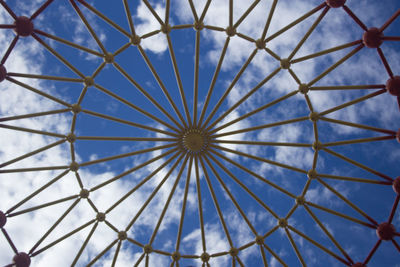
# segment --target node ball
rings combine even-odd
[[[13,260],[14,266],[19,267],[26,267],[30,266],[31,261],[29,255],[27,253],[21,252],[17,254],[13,257]]]
[[[76,162],[72,162],[69,166],[70,170],[74,172],[78,171],[79,168],[79,164]]]
[[[82,109],[80,105],[78,104],[72,104],[71,107],[71,111],[75,114],[79,113],[79,111],[80,113]]]
[[[74,135],[76,134],[70,133],[66,136],[66,140],[71,143],[72,143],[76,141],[76,136]]]
[[[237,256],[239,252],[240,251],[236,248],[231,248],[229,252],[229,254],[233,257]]]
[[[396,96],[400,96],[400,76],[394,76],[394,77],[387,80],[386,85],[386,90],[392,95]]]
[[[393,225],[387,222],[383,222],[385,223],[381,223],[376,230],[376,233],[378,237],[382,240],[391,240],[394,236],[396,231]]]
[[[196,23],[195,21],[193,28],[197,31],[201,31],[204,27],[204,23],[202,22],[197,21]]]
[[[181,257],[180,253],[179,252],[176,252],[172,253],[171,257],[173,261],[178,261]]]
[[[161,27],[161,31],[165,34],[171,33],[170,32],[172,28],[171,25],[167,24],[163,24]]]
[[[262,49],[264,49],[266,45],[265,44],[264,40],[260,39],[257,39],[255,43],[257,48],[261,50]]]
[[[133,36],[131,39],[131,43],[136,46],[137,45],[139,45],[141,41],[141,37],[137,35]]]
[[[304,94],[308,93],[309,89],[309,86],[306,84],[300,84],[298,89],[300,93],[301,92],[303,94]]]
[[[383,34],[378,28],[374,27],[371,28],[367,30],[369,31],[364,32],[362,39],[365,46],[369,48],[378,48],[383,42]]]
[[[263,236],[258,236],[260,235],[256,236],[255,242],[259,245],[262,245],[264,241],[264,240]]]
[[[101,222],[105,220],[106,216],[105,213],[99,212],[98,214],[97,212],[96,219]]]
[[[0,212],[0,228],[3,228],[5,225],[7,221],[7,218],[5,214],[1,211]]]
[[[399,143],[400,143],[400,129],[399,129],[396,135],[396,138]]]
[[[88,191],[90,190],[85,189],[81,189],[79,196],[82,198],[88,198],[90,192]]]
[[[7,75],[7,71],[5,67],[3,66],[5,65],[0,65],[0,82],[4,81]]]
[[[236,33],[236,29],[233,27],[230,26],[226,28],[225,31],[227,35],[231,37],[235,35]]]
[[[280,218],[278,221],[278,226],[282,228],[288,227],[287,226],[288,224],[286,219],[284,218]]]
[[[312,146],[313,150],[316,151],[317,151],[323,148],[323,144],[319,141],[317,141],[313,143]]]
[[[113,63],[114,61],[114,56],[113,54],[108,52],[108,54],[107,52],[104,56],[104,62],[109,63]]]
[[[210,255],[208,253],[204,252],[200,257],[203,262],[208,262],[210,258]]]
[[[296,204],[300,205],[304,205],[306,201],[304,197],[305,196],[298,196],[295,201],[296,201]]]
[[[88,76],[84,78],[84,84],[89,87],[90,86],[94,85],[94,79],[92,77]]]
[[[319,114],[316,112],[312,112],[309,114],[309,118],[312,122],[316,122],[319,118]]]
[[[353,267],[368,267],[366,265],[361,262],[356,262],[358,263],[354,263],[353,265],[350,266]]]
[[[34,27],[33,23],[29,18],[24,16],[21,16],[17,18],[14,23],[15,27],[15,32],[19,35],[23,37],[25,37],[31,35],[33,32]]]
[[[393,190],[394,190],[396,194],[400,194],[400,176],[398,177],[393,181],[393,186],[392,184]]]
[[[152,252],[153,249],[152,248],[150,244],[146,244],[143,248],[144,253],[148,254]]]
[[[344,5],[346,1],[347,0],[327,0],[325,1],[328,6],[334,8],[338,8],[344,6]]]
[[[289,59],[283,59],[280,61],[280,65],[282,69],[289,69],[291,64]]]
[[[127,238],[127,233],[124,231],[120,231],[118,234],[119,241],[120,240],[126,240]]]
[[[312,169],[308,171],[307,175],[309,179],[315,179],[317,177],[317,173],[315,169]]]

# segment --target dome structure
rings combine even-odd
[[[194,1],[190,0],[90,1],[80,0],[58,1],[0,1],[0,40],[1,48],[0,77],[0,208],[0,266],[366,266],[393,266],[400,261],[399,161],[400,93],[400,4],[396,1],[314,0]]]

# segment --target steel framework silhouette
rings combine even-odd
[[[238,31],[238,27],[261,1],[256,0],[249,4],[249,8],[235,21],[233,17],[233,0],[229,1],[229,24],[224,28],[203,23],[212,1],[207,1],[200,14],[191,0],[187,0],[192,12],[193,24],[170,25],[170,0],[165,0],[165,16],[161,17],[148,0],[142,1],[160,25],[159,29],[139,36],[135,30],[131,7],[128,0],[122,0],[129,28],[128,31],[84,0],[70,0],[69,2],[97,44],[100,52],[54,35],[35,26],[35,19],[56,1],[48,0],[28,18],[15,13],[4,0],[0,0],[1,5],[15,22],[11,24],[0,25],[1,30],[16,34],[2,58],[0,68],[0,82],[14,84],[64,106],[57,110],[1,117],[0,128],[58,138],[55,142],[0,164],[0,173],[4,175],[17,172],[60,171],[58,175],[11,207],[0,212],[0,225],[3,236],[0,242],[8,242],[15,255],[8,266],[29,266],[32,259],[84,229],[91,229],[76,255],[73,255],[71,266],[76,265],[98,225],[104,223],[115,232],[115,239],[99,253],[93,257],[87,265],[91,266],[107,253],[115,249],[112,266],[116,264],[123,243],[128,242],[143,249],[141,256],[131,264],[148,266],[152,254],[159,254],[171,258],[169,266],[179,266],[181,258],[195,259],[203,266],[208,266],[213,258],[230,255],[233,266],[245,266],[240,253],[252,246],[258,246],[264,266],[268,266],[268,256],[274,259],[284,266],[289,266],[268,242],[268,236],[282,228],[302,266],[307,266],[306,261],[295,241],[294,235],[303,239],[344,265],[358,267],[366,266],[382,242],[391,242],[400,253],[398,226],[392,224],[400,198],[400,178],[390,177],[353,159],[334,151],[331,147],[397,139],[400,143],[400,131],[329,118],[330,114],[383,94],[390,94],[400,99],[400,77],[394,74],[380,46],[385,42],[400,42],[400,36],[385,36],[385,30],[400,14],[399,9],[382,25],[368,28],[346,4],[346,0],[327,0],[271,35],[269,30],[278,0],[271,0],[271,9],[265,13],[265,25],[257,40]],[[363,49],[375,49],[387,72],[387,84],[378,84],[335,86],[315,86],[315,84],[353,56]],[[295,55],[332,8],[341,8],[365,33],[357,40],[301,57]],[[32,38],[76,74],[76,78],[9,72],[6,68],[8,58],[21,38]],[[18,216],[68,201],[72,202],[69,207],[29,251],[22,252],[17,248],[7,230],[7,221],[18,220]],[[386,221],[377,221],[327,182],[329,180],[393,187],[393,205]],[[342,219],[348,223],[376,230],[377,235],[375,244],[361,262],[357,262],[324,224],[315,211],[322,211]],[[205,99],[199,99],[199,83],[200,37],[204,31],[226,32],[226,39]],[[281,121],[253,126],[233,131],[220,131],[297,95],[303,95],[309,110],[309,115]],[[220,115],[217,116],[232,90],[257,53],[266,53],[277,61],[278,67]],[[266,147],[284,146],[313,149],[314,156],[312,169],[305,170],[263,157],[228,148],[226,144]],[[78,162],[74,143],[80,140],[103,142],[111,141],[162,142],[167,144],[83,162]],[[195,36],[193,103],[192,108],[186,96],[173,44],[172,32],[193,28]],[[254,49],[213,107],[209,102],[215,95],[215,87],[231,38],[240,38],[254,44]],[[290,92],[229,121],[224,120],[251,96],[257,92],[281,71],[287,71],[299,86]],[[259,140],[236,140],[228,138],[241,133],[253,133],[259,130],[308,121],[313,126],[314,143],[296,143]],[[158,155],[94,187],[86,188],[84,179],[80,175],[80,168],[138,155],[150,155],[155,151],[163,151]],[[141,170],[160,159],[165,159],[163,163],[105,211],[100,211],[91,200],[91,193]],[[159,102],[126,70],[118,62],[118,56],[131,46],[137,49],[154,77],[174,113],[170,112]],[[81,136],[77,134],[76,120],[82,114],[139,128],[145,133],[157,134],[156,137]],[[155,35],[165,35],[176,81],[181,99],[175,99],[140,42]],[[141,103],[135,103],[96,82],[96,78],[106,66],[110,66],[116,69],[169,120],[164,120],[141,107]],[[96,112],[85,107],[82,103],[89,88],[94,88],[147,117],[152,123],[144,124]],[[153,232],[145,245],[128,234],[135,227],[135,223],[166,181],[173,179],[174,183]],[[154,248],[154,242],[180,180],[185,183],[179,224],[174,251],[165,251]],[[108,214],[163,170],[166,174],[125,228],[121,230],[106,219]],[[197,197],[199,229],[201,234],[202,254],[186,255],[180,252],[183,225],[187,214],[187,201],[191,177],[195,177],[194,188]],[[300,195],[296,195],[243,164],[236,158],[245,158],[302,174],[307,179]],[[207,184],[220,223],[231,250],[210,253],[213,244],[207,242],[201,181]],[[213,183],[220,185],[254,236],[252,242],[237,244],[232,240],[226,216],[219,202]],[[278,223],[262,232],[257,231],[234,192],[225,184],[222,174],[236,184],[267,213],[273,216]],[[74,174],[81,190],[77,194],[25,209],[19,208],[70,172]],[[235,173],[236,168],[259,181],[267,188],[279,191],[293,200],[293,206],[283,218]],[[314,14],[320,14],[287,58],[282,58],[268,47],[268,43]],[[69,103],[53,95],[22,82],[18,78],[39,79],[84,84],[77,103]],[[69,133],[64,134],[15,126],[7,123],[28,118],[40,118],[54,114],[65,114],[71,112],[73,117]],[[46,238],[68,215],[80,201],[87,201],[95,213],[96,217],[52,242],[45,244]],[[353,49],[309,82],[302,82],[290,66],[348,48]],[[317,169],[318,154],[322,151],[374,175],[376,179],[349,177],[320,173]],[[15,163],[62,144],[70,146],[70,162],[62,166],[12,168]],[[366,89],[373,92],[321,112],[316,112],[309,96],[313,91],[342,91]],[[317,182],[339,198],[364,219],[359,219],[313,202],[305,198],[311,183]],[[381,134],[380,136],[322,143],[319,137],[319,122],[351,127]],[[95,15],[123,35],[126,40],[124,46],[113,52],[107,51],[100,38],[84,14],[82,9]],[[53,42],[60,43],[104,60],[92,74],[83,73],[52,46]],[[305,211],[340,253],[336,253],[288,222],[298,208]],[[154,122],[162,127],[154,127]],[[198,103],[203,103],[201,110]]]

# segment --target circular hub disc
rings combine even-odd
[[[188,151],[196,153],[202,151],[205,147],[207,142],[206,142],[204,134],[199,130],[195,129],[191,129],[193,130],[189,130],[184,134],[183,138],[183,142],[184,146]]]

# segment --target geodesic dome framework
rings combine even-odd
[[[383,24],[368,28],[343,0],[326,0],[273,33],[270,28],[279,0],[268,1],[269,9],[264,12],[262,31],[255,37],[242,32],[240,26],[250,17],[261,1],[251,1],[239,16],[234,16],[235,1],[229,0],[227,7],[227,24],[223,26],[208,24],[206,19],[215,1],[208,0],[200,9],[190,0],[186,3],[191,12],[190,24],[175,23],[171,13],[173,1],[165,1],[162,15],[157,8],[160,4],[145,0],[140,2],[158,24],[157,29],[139,34],[133,10],[139,9],[138,4],[123,0],[118,16],[111,12],[114,7],[102,10],[83,0],[64,1],[73,9],[97,46],[92,48],[58,35],[43,22],[35,23],[48,10],[60,2],[48,0],[28,17],[14,12],[9,3],[0,0],[12,23],[0,25],[7,35],[15,34],[1,59],[0,80],[4,86],[16,85],[54,103],[59,108],[23,114],[2,114],[0,126],[4,133],[28,132],[32,141],[35,135],[45,136],[47,144],[39,148],[8,159],[0,164],[1,179],[11,179],[8,175],[29,172],[36,177],[47,171],[55,175],[20,198],[11,199],[14,204],[1,207],[0,224],[3,235],[1,242],[8,242],[10,266],[29,266],[33,260],[51,252],[52,248],[68,242],[73,237],[86,231],[75,253],[63,262],[67,265],[117,265],[123,252],[134,254],[131,265],[153,266],[152,257],[160,257],[171,266],[194,264],[213,266],[220,264],[216,259],[223,258],[233,266],[269,266],[272,262],[286,266],[311,265],[304,242],[336,264],[351,266],[366,266],[374,260],[377,265],[386,261],[382,255],[375,256],[382,244],[392,244],[390,255],[395,263],[400,259],[399,233],[395,218],[400,196],[400,178],[392,177],[363,162],[363,150],[357,145],[365,143],[374,147],[382,143],[400,141],[400,131],[378,127],[373,120],[366,124],[330,117],[334,113],[352,108],[361,113],[357,105],[383,96],[400,99],[400,78],[393,69],[381,46],[389,42],[397,44],[400,37],[387,35],[386,31],[400,14],[400,8]],[[321,81],[363,50],[375,50],[385,70],[386,84],[319,85]],[[350,42],[296,57],[327,15],[340,9],[364,33]],[[54,56],[54,70],[61,63],[70,69],[73,76],[53,75],[26,73],[9,70],[8,64],[17,46],[24,38],[30,39]],[[13,241],[18,229],[9,235],[8,226],[22,216],[52,208],[56,209],[68,202],[62,212],[29,248],[21,248]],[[208,83],[205,87],[199,75],[210,70],[202,68],[201,38],[215,33],[225,36]],[[228,83],[217,83],[223,74],[223,63],[231,54],[227,53],[230,43],[237,39],[253,46]],[[276,68],[239,94],[235,88],[260,53],[276,64]],[[341,223],[352,234],[351,225],[375,234],[372,246],[368,244],[368,254],[354,254],[349,244],[363,239],[354,233],[350,241],[328,227],[327,222]],[[310,18],[315,18],[287,57],[283,57],[271,47],[270,43]],[[307,169],[271,157],[273,147],[285,147],[312,152],[311,166]],[[307,81],[300,78],[294,67],[343,50],[343,55],[333,62],[324,63],[318,75]],[[69,151],[69,159],[62,165],[29,166],[22,163],[56,147]],[[280,138],[278,131],[266,137],[260,131],[297,123],[311,134],[311,139],[294,142]],[[352,99],[320,111],[311,97],[319,91],[344,93],[356,91]],[[59,133],[56,127],[38,128],[18,125],[19,120],[33,119],[47,123],[47,116],[60,115],[70,116],[68,132]],[[363,178],[323,171],[321,154],[334,158],[326,163],[334,165],[340,160],[366,172]],[[187,86],[187,68],[179,62],[189,49],[178,51],[176,42],[184,42],[189,31],[194,34],[194,41],[191,86]],[[93,18],[101,20],[120,36],[122,45],[117,49],[110,50],[92,22]],[[85,215],[91,218],[68,230],[59,230],[57,237],[49,238],[82,202],[88,202]],[[160,36],[169,53],[171,70],[164,70],[165,60],[149,54],[144,42]],[[56,184],[67,179],[76,186],[72,195],[45,200],[39,197]],[[113,238],[103,247],[82,257],[101,224],[113,233]],[[296,87],[270,95],[264,89],[283,71],[295,82]],[[309,196],[316,184],[340,200],[344,207],[323,205]],[[88,171],[111,162],[123,162],[107,167],[117,172],[103,180],[89,179]],[[131,111],[99,112],[98,92],[106,98],[105,103],[115,101]],[[350,139],[343,140],[327,127],[345,126],[366,131],[367,137],[357,131]],[[221,249],[208,233],[212,232],[213,220],[218,223],[227,245]],[[353,183],[365,190],[384,192],[385,197],[364,196],[359,199],[353,197],[358,192]],[[124,192],[111,196],[106,193],[112,185],[125,179]],[[37,88],[33,80],[54,82],[56,90]],[[263,112],[270,110],[288,114],[272,122]],[[296,97],[307,107],[293,114],[289,111],[297,108],[290,101]],[[57,90],[57,81],[64,87],[78,86],[79,94]],[[136,144],[134,148],[114,149],[108,142]],[[126,66],[124,53],[135,50],[138,56]],[[112,80],[109,70],[116,70],[128,85]],[[350,157],[334,149],[343,146],[355,147]],[[93,71],[83,63],[94,58],[102,60]],[[157,86],[157,93],[142,77],[148,72]],[[183,247],[192,236],[197,236],[198,248]],[[104,157],[84,158],[87,150],[99,151]],[[264,163],[271,167],[267,170],[282,178],[270,178],[263,169]],[[106,207],[96,203],[100,198],[107,198],[113,202]],[[235,229],[235,221],[241,221],[247,230]],[[98,128],[97,135],[85,135],[89,128]],[[124,165],[123,159],[136,158],[135,164]],[[374,214],[377,207],[387,214],[385,218]],[[73,59],[64,46],[81,55]],[[126,27],[115,21],[126,15]],[[142,215],[153,210],[159,211],[156,217]],[[261,224],[253,217],[266,214]],[[117,124],[128,126],[136,131],[118,128]],[[162,226],[166,218],[177,222]],[[129,218],[123,227],[120,221],[125,215]],[[371,162],[386,161],[375,155]],[[139,194],[143,199],[131,201],[131,197]],[[121,206],[125,207],[116,215],[110,215]],[[262,100],[247,104],[255,96]],[[175,79],[174,85],[167,79],[168,75]],[[251,124],[240,123],[254,117]],[[345,187],[330,182],[339,180]],[[285,235],[287,244],[280,247]],[[179,215],[168,215],[178,209]],[[369,201],[378,205],[363,205]],[[234,102],[229,96],[236,93]],[[384,169],[392,168],[388,162]],[[387,199],[394,201],[389,207]],[[300,163],[306,158],[298,157]]]

